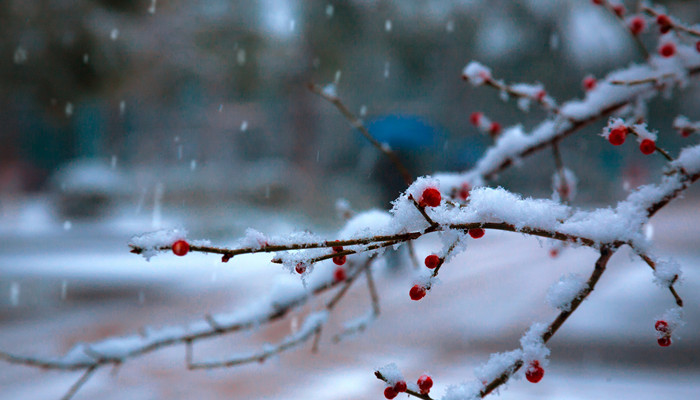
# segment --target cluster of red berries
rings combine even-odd
[[[670,17],[664,14],[659,14],[656,19],[656,22],[659,27],[659,30],[661,34],[663,34],[667,33],[672,29],[673,25],[672,21],[671,21]]]
[[[537,383],[543,378],[544,374],[544,370],[541,366],[538,360],[533,360],[529,365],[526,371],[526,378],[529,382],[533,383]]]
[[[347,259],[347,255],[340,255],[332,258],[333,263],[339,266],[340,266],[344,265]],[[341,246],[334,246],[332,250],[336,253],[341,252],[343,251],[343,247]]]
[[[405,381],[402,380],[397,382],[394,386],[387,386],[384,391],[384,396],[388,399],[392,399],[396,397],[399,393],[406,392],[407,388],[407,385]],[[417,385],[421,394],[425,395],[429,394],[431,387],[432,389],[433,383],[432,379],[428,374],[424,374],[419,377],[417,381]]]
[[[190,247],[189,243],[184,240],[177,240],[177,241],[173,243],[172,248],[173,253],[178,256],[182,256],[186,255],[189,251]]]
[[[659,27],[660,34],[668,33],[674,26],[672,21],[668,15],[663,14],[659,14],[656,19],[656,22]],[[670,43],[666,43],[659,48],[659,53],[664,57],[672,57],[676,52],[676,48],[675,44],[668,42]],[[697,51],[700,52],[700,41],[697,41],[695,45]]]
[[[407,385],[405,381],[401,380],[401,381],[396,382],[394,386],[387,386],[384,391],[384,396],[388,399],[392,399],[396,397],[399,393],[406,392],[407,388]]]
[[[658,333],[658,337],[657,341],[659,345],[663,347],[667,347],[671,345],[671,330],[667,322],[663,320],[657,320],[655,323],[655,329]]]
[[[620,18],[621,18],[625,15],[626,10],[623,4],[611,4],[612,9],[616,15]],[[592,0],[592,3],[596,5],[601,5],[605,4],[605,0]]]
[[[629,131],[628,126],[620,125],[610,130],[608,137],[609,142],[613,145],[618,146],[623,144]],[[640,144],[640,150],[643,154],[648,155],[654,153],[656,150],[656,145],[654,141],[650,139],[643,139]]]
[[[470,116],[470,122],[475,126],[481,130],[488,133],[494,137],[501,133],[502,128],[499,122],[492,121],[488,120],[483,114],[482,112],[473,112]],[[544,95],[541,97],[544,98]]]
[[[346,255],[339,255],[341,256],[336,256],[332,258],[334,264],[338,266],[334,272],[334,277],[335,281],[344,281],[347,277],[346,270],[342,267],[346,262],[347,258]],[[338,253],[343,251],[343,246],[333,246],[332,249],[334,253]]]
[[[419,200],[419,206],[424,207],[428,206],[429,207],[436,207],[440,205],[442,199],[440,191],[436,188],[432,187],[427,187],[423,192]]]

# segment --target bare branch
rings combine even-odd
[[[319,85],[309,84],[308,87],[310,90],[331,103],[338,109],[353,127],[358,129],[367,140],[376,148],[386,156],[394,165],[404,181],[405,185],[410,185],[413,180],[413,178],[401,161],[397,154],[388,146],[377,141],[364,125],[362,121],[350,111],[338,97],[327,93]]]
[[[98,368],[96,365],[93,365],[85,370],[85,371],[77,381],[73,384],[65,395],[60,400],[70,400],[77,392],[90,378]]]

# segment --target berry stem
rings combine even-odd
[[[656,269],[656,264],[650,257],[635,246],[631,246],[633,251],[648,264],[650,268],[655,271]],[[676,303],[679,307],[683,307],[683,301],[676,291],[672,282],[670,286],[669,284],[669,289],[671,293],[674,298]],[[676,276],[673,281],[674,283],[678,277]]]
[[[666,150],[663,149],[658,146],[655,147],[655,152],[657,152],[663,156],[666,160],[670,162],[674,161],[674,160],[669,154]],[[634,128],[635,127],[629,127],[629,133],[631,133],[637,137],[642,138],[639,134]]]
[[[649,60],[650,54],[646,47],[639,37],[639,35],[633,33],[629,28],[625,20],[624,15],[619,14],[611,3],[606,1],[602,4],[606,10],[618,21],[620,26],[631,36],[635,43],[644,60]]]
[[[427,400],[433,400],[433,398],[428,394],[422,394],[418,392],[414,391],[409,388],[408,387],[405,393],[412,396],[422,399]],[[383,381],[388,384],[389,384],[389,380],[385,377],[379,371],[375,371],[374,373],[377,378],[378,379]]]
[[[693,36],[700,37],[700,31],[687,27],[681,24],[677,24],[670,20],[669,19],[669,24],[670,28],[676,30],[681,31]],[[641,10],[654,17],[658,18],[661,14],[655,10],[646,6],[644,6]]]
[[[533,96],[529,94],[521,92],[512,88],[511,86],[493,78],[494,77],[489,76],[484,79],[484,84],[496,89],[500,92],[504,92],[514,97],[519,98],[529,99],[534,101],[541,105],[544,110],[549,111],[555,114],[559,115],[560,111],[555,102],[551,101],[551,102],[546,101],[546,96],[538,95]]]

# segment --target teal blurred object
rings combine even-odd
[[[431,125],[426,121],[418,116],[406,115],[387,115],[373,120],[368,123],[367,127],[377,140],[388,145],[393,149],[397,151],[415,151],[428,148],[435,148],[438,144],[439,139],[443,136],[439,129]]]
[[[366,125],[371,134],[380,142],[387,145],[394,151],[413,177],[424,175],[433,172],[442,165],[445,159],[444,148],[445,135],[442,130],[431,124],[419,116],[411,115],[390,114],[370,120]],[[373,168],[372,176],[380,185],[382,203],[386,205],[406,189],[406,185],[396,168],[387,157],[379,156]],[[360,135],[356,136],[369,146],[369,143]]]

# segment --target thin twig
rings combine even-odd
[[[424,207],[420,205],[419,204],[414,198],[413,195],[409,194],[408,198],[421,214],[431,227],[435,227],[438,225],[426,212]]]
[[[609,83],[613,85],[630,86],[639,85],[653,83],[659,85],[661,80],[671,78],[676,75],[672,73],[667,73],[656,77],[651,77],[640,79],[624,81],[622,80],[613,80]]]
[[[371,311],[368,318],[354,326],[350,326],[345,329],[333,337],[333,342],[337,343],[343,339],[343,338],[365,330],[370,322],[376,319],[380,315],[379,299],[372,275],[371,268],[368,267],[364,270],[368,287],[371,300]]]
[[[636,247],[632,247],[636,254],[649,265],[652,270],[656,271],[656,264],[648,255],[644,253]],[[678,294],[673,285],[673,284],[678,278],[677,274],[674,278],[672,283],[668,286],[669,290],[674,298],[676,303],[679,307],[683,307],[683,300]]]
[[[494,163],[487,169],[469,171],[475,173],[487,180],[492,180],[501,172],[514,164],[515,160],[519,160],[546,148],[555,141],[558,141],[575,133],[584,127],[621,109],[646,93],[637,93],[630,94],[630,97],[619,102],[608,106],[600,110],[597,114],[581,119],[573,119],[569,118],[570,123],[567,128],[560,129],[552,136],[546,140],[535,142],[521,150],[516,154],[506,156],[500,163]],[[695,75],[700,73],[700,67],[695,67],[687,70],[689,75]],[[657,90],[653,87],[650,87],[648,91]]]
[[[338,97],[325,92],[321,86],[311,83],[307,86],[310,90],[331,103],[338,109],[353,127],[357,128],[370,143],[381,152],[390,159],[407,186],[411,184],[413,179],[407,168],[403,164],[397,154],[386,145],[381,143],[372,136],[368,129],[364,125],[361,119],[354,115],[344,104]]]
[[[600,250],[600,256],[596,262],[594,269],[587,282],[586,286],[571,303],[570,308],[562,311],[548,327],[542,335],[543,342],[546,343],[554,336],[559,329],[594,289],[598,281],[604,272],[608,261],[614,253],[616,249],[605,247]],[[523,360],[518,360],[505,370],[505,372],[485,386],[480,393],[480,397],[483,398],[497,388],[508,381],[512,375],[516,373],[523,365]]]
[[[680,24],[674,23],[671,19],[671,25],[670,25],[672,29],[678,30],[697,37],[700,37],[700,31],[698,31]],[[646,6],[641,9],[645,12],[657,18],[660,14],[655,10]]]
[[[420,264],[417,257],[415,250],[414,245],[412,241],[407,242],[408,253],[409,251],[409,257],[413,265],[414,269],[418,270],[420,268]]]
[[[630,34],[640,52],[645,60],[649,59],[650,55],[646,47],[639,37],[639,36],[633,33],[627,24],[623,16],[618,14],[612,6],[609,1],[604,1],[603,4],[604,8],[618,20],[625,31]]]
[[[543,88],[544,96],[540,99],[531,95],[516,90],[510,85],[505,84],[500,81],[495,79],[491,77],[485,77],[484,84],[492,87],[500,91],[507,93],[512,96],[518,98],[526,99],[537,102],[539,104],[547,111],[550,111],[555,114],[559,115],[560,111],[556,104],[555,100],[551,102],[546,102],[545,99],[547,95]]]
[[[97,365],[93,365],[85,370],[85,371],[77,381],[73,384],[65,395],[60,400],[70,400],[77,392],[89,379],[92,375],[97,369]]]
[[[597,283],[604,272],[608,261],[617,249],[605,246],[600,251],[600,256],[596,262],[592,273],[587,282],[586,286],[576,297],[571,303],[569,309],[561,311],[558,315],[549,325],[542,335],[542,342],[547,343],[578,307],[590,294],[594,289]],[[485,385],[479,394],[479,398],[483,398],[508,381],[524,364],[522,359],[518,359],[505,369],[503,373]],[[427,400],[431,400],[430,396],[408,390],[406,393],[412,396]],[[388,383],[388,379],[382,375],[379,371],[375,371],[375,377]]]
[[[405,393],[412,396],[422,399],[427,400],[432,400],[434,399],[427,394],[424,394],[414,391],[409,388],[408,388]],[[387,383],[390,381],[385,377],[379,371],[375,371],[374,373],[377,378]]]
[[[567,181],[566,176],[564,170],[564,165],[561,156],[559,148],[558,141],[552,142],[552,148],[555,164],[560,185],[555,189],[560,196],[561,200],[564,204],[568,204],[570,199],[569,197],[570,191],[570,187]],[[559,190],[559,187],[566,188],[568,190]]]

